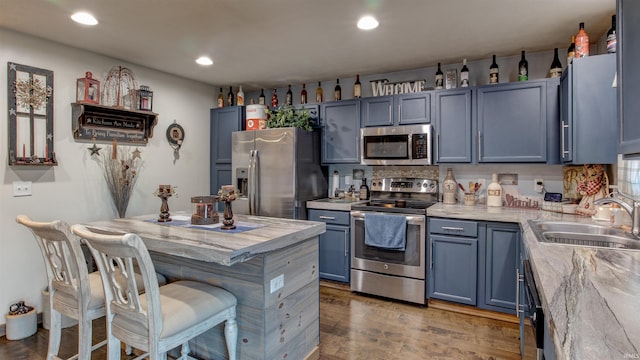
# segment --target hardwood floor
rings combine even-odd
[[[518,325],[513,323],[428,307],[423,307],[352,293],[346,289],[324,284],[320,289],[320,360],[387,360],[394,359],[411,360],[440,359],[520,359]],[[4,337],[0,337],[0,359],[7,360],[21,359],[38,360],[47,358],[48,331],[39,327],[37,334],[23,340],[9,341]],[[61,353],[63,357],[71,356],[77,350],[77,325],[63,330]],[[104,319],[94,321],[94,344],[104,338]],[[92,352],[92,360],[106,359],[106,346]],[[526,359],[534,359],[534,344],[528,341]],[[122,360],[134,358],[123,353]]]

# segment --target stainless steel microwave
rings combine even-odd
[[[388,127],[369,127],[361,129],[361,164],[368,165],[428,165],[432,164],[431,136],[431,125],[426,124],[424,125],[390,126]]]

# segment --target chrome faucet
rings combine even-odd
[[[594,205],[602,205],[612,203],[617,203],[631,216],[632,220],[632,234],[636,236],[640,236],[640,201],[633,197],[624,193],[617,191],[613,191],[609,197],[601,198],[594,201]]]

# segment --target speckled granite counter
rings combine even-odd
[[[543,243],[538,242],[528,223],[529,219],[568,221],[594,223],[591,219],[570,215],[541,211],[500,208],[491,208],[483,206],[444,205],[439,203],[427,209],[427,216],[485,221],[519,223],[522,230],[524,246],[528,249],[531,263],[558,359],[574,359],[578,360],[597,359],[640,359],[640,251],[607,249]]]

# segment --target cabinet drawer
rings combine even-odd
[[[310,221],[314,221],[323,222],[331,224],[349,225],[350,219],[350,213],[345,211],[331,211],[323,210],[309,209],[308,217]]]
[[[429,233],[447,234],[452,235],[473,237],[477,237],[478,231],[478,223],[474,221],[467,221],[447,219],[435,218],[430,218],[428,228]]]

